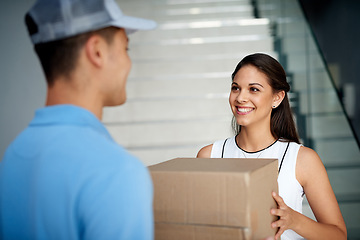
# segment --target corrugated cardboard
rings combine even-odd
[[[218,159],[178,158],[149,167],[154,186],[155,239],[192,239],[196,240],[205,239],[259,239],[275,235],[276,231],[269,226],[275,219],[270,213],[270,208],[275,208],[276,204],[271,195],[272,190],[277,192],[277,170],[278,164],[276,159]]]
[[[232,239],[241,240],[245,240],[249,239],[249,234],[247,229],[228,227],[214,226],[182,224],[160,223],[155,223],[155,240],[217,240],[234,240]]]

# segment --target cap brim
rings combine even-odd
[[[124,15],[112,22],[110,24],[115,27],[123,28],[126,30],[127,34],[130,34],[139,30],[149,30],[153,29],[157,27],[157,23],[155,21],[141,18],[132,17]]]

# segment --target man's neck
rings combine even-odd
[[[78,106],[88,110],[94,114],[100,120],[102,119],[102,115],[103,105],[102,107],[100,96],[94,91],[90,88],[81,89],[67,82],[68,81],[57,80],[52,87],[48,87],[47,91],[46,106],[49,106],[63,104],[69,104]]]

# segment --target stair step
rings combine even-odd
[[[324,88],[322,89],[314,89],[310,91],[299,91],[300,109],[300,113],[306,115],[310,114],[333,113],[339,113],[343,111],[341,106],[339,102],[338,96],[333,88]]]
[[[231,119],[210,120],[196,121],[184,121],[162,122],[147,123],[147,124],[142,123],[124,124],[118,125],[106,124],[109,131],[116,142],[117,142],[126,148],[138,148],[161,147],[181,145],[193,145],[213,143],[215,141],[219,139],[224,139],[232,134],[231,131]]]
[[[347,228],[348,236],[347,240],[358,239],[359,239],[360,233],[360,203],[359,201],[355,202],[343,202],[339,201],[339,206],[345,222]],[[303,214],[308,217],[316,221],[316,219],[308,203],[304,201],[303,206]]]
[[[126,1],[122,1],[121,3],[121,7],[124,8],[131,8],[133,12],[134,11],[138,11],[137,7],[144,6],[142,7],[147,7],[152,6],[160,9],[168,7],[177,7],[181,8],[188,7],[193,7],[216,6],[221,6],[234,5],[247,6],[251,6],[251,1],[249,0],[224,0],[220,1],[216,0],[154,0],[150,1],[136,0],[128,0]]]
[[[314,52],[318,52],[317,46],[315,42],[308,36],[310,35],[304,34],[299,33],[297,34],[293,34],[284,38],[281,38],[281,49],[283,52],[290,53],[295,53]]]
[[[111,109],[104,109],[103,122],[108,123],[124,123],[135,122],[158,121],[165,121],[182,120],[186,121],[190,119],[197,119],[201,121],[205,119],[209,119],[219,118],[231,120],[232,115],[226,94],[224,97],[218,98],[176,98],[161,100],[163,99],[149,99],[138,101],[130,101],[122,107],[116,107]]]
[[[324,65],[318,53],[319,52],[309,52],[311,53],[305,52],[296,52],[296,54],[288,55],[287,60],[287,64],[286,62],[288,72],[293,72],[316,69],[324,69]]]
[[[331,184],[332,187],[336,195],[339,195],[343,200],[348,199],[350,198],[348,197],[353,197],[353,199],[360,196],[360,188],[359,190],[360,182],[360,167],[356,168],[344,169],[343,168],[339,169],[327,169],[327,171]],[[360,197],[358,200],[360,201]]]
[[[280,16],[274,17],[264,15],[260,13],[260,17],[265,17],[265,16],[271,20],[272,18],[275,22],[277,30],[278,28],[277,35],[277,36],[281,38],[285,36],[287,37],[290,36],[298,36],[302,35],[303,36],[307,34],[310,34],[308,30],[308,28],[306,24],[303,20],[295,18],[291,18],[279,17]]]
[[[293,74],[293,84],[292,86],[294,91],[300,91],[304,92],[308,91],[308,88],[313,89],[319,89],[323,88],[325,89],[332,88],[333,86],[330,80],[329,76],[327,72],[323,70],[323,71],[300,72],[296,72],[296,74]]]
[[[325,166],[330,168],[334,167],[349,166],[355,166],[360,163],[359,154],[359,149],[356,142],[354,138],[332,138],[323,140],[319,139],[313,140],[314,148],[321,158]]]
[[[213,3],[219,3],[219,0],[154,0],[150,1],[138,0],[129,0],[123,2],[131,5],[135,3],[139,3],[150,4],[148,3],[159,5],[159,4],[174,5],[194,4],[199,4],[204,3],[202,4]],[[221,3],[230,3],[234,2],[238,4],[251,4],[251,0],[221,0]]]
[[[241,59],[235,58],[237,59],[219,59],[203,61],[199,61],[191,59],[184,61],[180,60],[175,62],[176,61],[146,61],[138,62],[132,66],[131,74],[130,77],[142,77],[154,75],[175,75],[183,72],[184,70],[188,75],[193,73],[197,74],[213,72],[228,72],[230,76],[235,67]],[[159,72],[160,68],[162,70]]]
[[[351,203],[340,203],[339,206],[343,216],[347,228],[348,234],[348,239],[359,239],[360,234],[360,202],[355,202]]]
[[[299,3],[294,1],[278,2],[274,1],[272,2],[267,1],[265,4],[264,0],[258,0],[257,2],[259,11],[261,16],[265,15],[267,16],[271,16],[279,18],[280,17],[289,17],[297,19],[298,18],[302,17],[301,19],[303,18],[303,14],[300,6]]]
[[[221,6],[216,6],[216,2],[211,4],[191,5],[148,5],[145,7],[144,5],[140,4],[141,7],[128,6],[123,6],[123,11],[128,15],[136,16],[140,16],[143,18],[147,18],[152,19],[160,23],[164,21],[183,20],[183,19],[190,20],[194,20],[208,18],[215,18],[232,17],[251,18],[253,15],[253,7],[247,4],[243,5],[236,4],[232,3],[228,4],[221,4]]]
[[[129,100],[139,98],[145,99],[148,98],[186,98],[184,97],[194,98],[194,96],[216,97],[220,94],[229,93],[231,84],[230,72],[225,72],[221,73],[215,73],[192,75],[193,77],[187,75],[173,76],[165,76],[146,77],[135,79],[128,79],[127,92]]]
[[[199,3],[206,3],[219,2],[219,0],[156,0],[154,1],[161,2],[165,2],[170,5],[182,4]],[[226,2],[235,2],[239,4],[251,4],[251,0],[222,0],[221,3]]]
[[[132,35],[130,35],[130,42],[141,42],[158,41],[170,39],[185,38],[192,38],[205,37],[218,36],[263,35],[270,35],[270,23],[268,19],[256,19],[226,18],[221,18],[221,19],[190,21],[176,21],[159,24],[157,28],[151,31],[142,31]]]
[[[185,57],[201,55],[216,54],[220,54],[238,52],[243,52],[245,48],[249,52],[273,52],[273,41],[272,37],[264,36],[253,36],[241,38],[242,37],[227,39],[210,39],[208,42],[206,38],[204,43],[201,39],[193,41],[188,41],[184,42],[178,41],[161,44],[157,43],[149,44],[141,44],[136,45],[130,42],[129,44],[130,48],[130,55],[135,55],[139,56],[143,55],[159,57],[164,57],[174,55],[180,57]]]
[[[192,55],[190,59],[189,56],[183,56],[171,55],[159,56],[155,55],[151,56],[144,55],[138,56],[140,55],[134,55],[130,50],[129,54],[131,57],[132,61],[136,63],[151,62],[172,62],[175,64],[178,62],[185,62],[189,61],[196,62],[196,61],[200,62],[209,61],[222,60],[227,60],[231,59],[235,62],[239,62],[241,59],[247,55],[254,53],[253,51],[250,51],[246,49],[242,49],[244,50],[238,52],[224,53],[219,53],[215,54],[209,53],[205,55]],[[276,52],[272,51],[261,51],[275,58],[276,59],[278,58],[278,54]]]
[[[348,122],[344,115],[340,114],[335,115],[321,115],[307,116],[310,122],[310,126],[308,126],[308,137],[315,139],[319,138],[321,139],[343,137],[353,137],[353,134],[348,124]]]
[[[219,8],[221,12],[225,10],[231,11],[235,11],[229,8],[235,8],[235,10],[241,12],[252,10],[253,7],[249,1],[202,1],[190,1],[178,3],[174,3],[170,4],[166,1],[138,1],[134,1],[128,2],[124,1],[121,3],[121,7],[124,11],[126,15],[134,15],[145,13],[150,9],[156,13],[163,12],[167,10],[172,10],[170,13],[174,10],[175,14],[181,14],[184,12],[192,14],[196,13],[207,12],[213,12],[215,8]],[[199,9],[196,11],[193,9]]]
[[[340,203],[355,203],[360,202],[360,192],[358,193],[354,193],[338,194],[336,195],[337,201]]]

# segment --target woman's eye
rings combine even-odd
[[[232,86],[231,89],[232,91],[236,91],[240,89],[236,86]]]
[[[260,90],[258,88],[252,87],[250,89],[251,92],[258,92]]]

